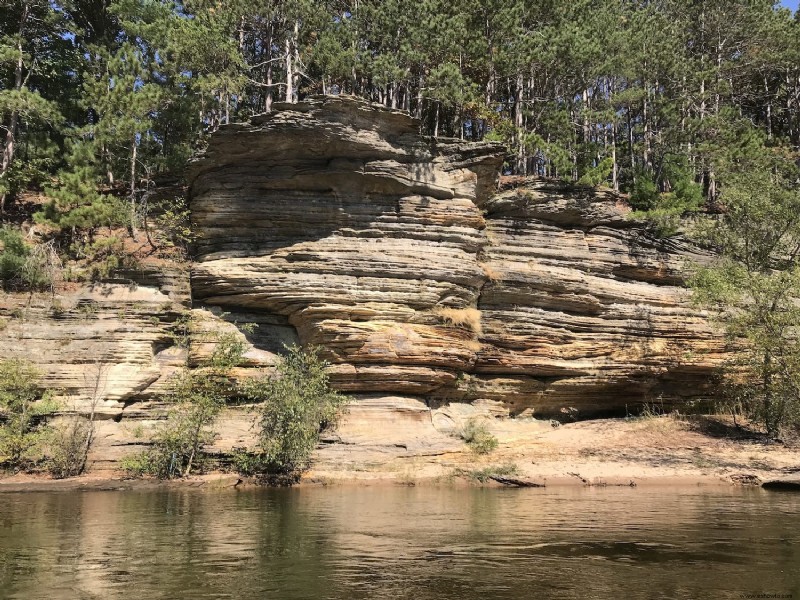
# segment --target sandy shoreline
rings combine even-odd
[[[395,485],[409,486],[424,485],[518,487],[612,487],[761,486],[764,482],[785,481],[800,488],[800,446],[796,443],[773,443],[749,432],[731,431],[724,421],[704,419],[690,420],[669,416],[641,419],[616,419],[579,422],[555,427],[534,423],[494,422],[493,431],[500,443],[498,449],[486,455],[476,455],[464,444],[438,451],[414,451],[368,444],[325,444],[317,451],[312,469],[303,475],[299,486],[354,485],[364,486]],[[18,474],[0,479],[0,492],[33,492],[103,490],[193,489],[216,490],[229,488],[242,489],[258,486],[258,482],[230,473],[212,473],[166,482],[149,479],[129,479],[120,470],[93,470],[77,478],[55,480],[43,475]]]

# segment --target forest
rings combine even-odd
[[[60,192],[48,218],[57,221],[69,206],[94,202],[90,182],[138,200],[154,182],[181,176],[186,161],[219,126],[271,111],[275,102],[295,102],[313,94],[351,94],[413,113],[427,135],[504,141],[509,150],[506,173],[555,177],[630,193],[641,208],[654,209],[667,199],[682,210],[717,200],[722,174],[739,153],[766,154],[773,159],[794,159],[800,139],[800,20],[771,0],[413,0],[185,0],[4,0],[0,6],[0,116],[4,143],[0,179],[0,206],[8,207],[22,190],[50,187]]]

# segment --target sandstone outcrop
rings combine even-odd
[[[413,396],[434,408],[452,402],[494,401],[510,414],[583,416],[620,411],[644,402],[679,402],[706,397],[708,376],[721,357],[722,345],[682,288],[683,262],[705,259],[684,242],[655,239],[627,218],[627,206],[612,193],[540,181],[498,194],[494,192],[503,152],[496,144],[422,138],[409,115],[351,99],[328,98],[277,107],[274,113],[254,119],[251,124],[225,127],[213,136],[206,155],[192,165],[191,206],[198,239],[191,284],[194,302],[238,314],[255,314],[293,326],[301,343],[323,347],[338,388],[351,393]]]
[[[286,344],[318,345],[329,362],[334,384],[356,400],[320,454],[322,464],[357,464],[392,457],[438,456],[463,450],[463,443],[449,434],[475,415],[572,419],[634,410],[644,403],[680,405],[709,397],[709,376],[724,357],[723,341],[690,302],[683,280],[684,264],[708,259],[681,239],[658,240],[630,218],[624,201],[611,192],[536,180],[498,193],[497,179],[505,151],[497,144],[423,138],[409,115],[349,98],[334,97],[281,106],[247,124],[225,126],[212,136],[207,152],[191,165],[189,179],[197,258],[190,268],[146,268],[94,286],[77,286],[53,295],[4,294],[0,303],[0,340],[6,355],[34,360],[44,372],[43,384],[59,392],[66,412],[88,413],[94,397],[99,424],[91,459],[92,469],[110,467],[146,440],[148,429],[166,414],[162,394],[175,370],[200,363],[214,348],[215,331],[231,332],[248,342],[241,377],[273,364]],[[252,412],[230,410],[221,419],[215,452],[251,443]],[[520,423],[493,421],[495,429]]]

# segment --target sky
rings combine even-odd
[[[798,8],[798,4],[800,0],[781,0],[781,5],[796,11]]]

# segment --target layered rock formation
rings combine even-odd
[[[64,290],[54,295],[5,294],[0,302],[0,342],[6,354],[35,361],[44,373],[43,384],[61,395],[64,410],[87,414],[94,403],[99,424],[90,460],[93,469],[109,467],[148,439],[148,429],[166,414],[162,395],[175,370],[198,363],[211,352],[220,329],[245,337],[249,347],[239,376],[273,363],[286,344],[320,345],[336,386],[355,398],[340,428],[318,456],[322,466],[377,464],[389,457],[437,456],[465,449],[462,442],[447,434],[474,414],[572,419],[634,410],[643,403],[683,404],[709,396],[708,378],[723,356],[723,343],[689,301],[681,278],[685,261],[701,262],[707,258],[679,240],[657,240],[628,218],[626,205],[613,193],[540,181],[497,193],[495,186],[504,151],[498,145],[419,137],[417,123],[406,114],[347,98],[328,98],[277,107],[275,112],[244,125],[225,126],[212,137],[207,153],[190,168],[191,206],[197,239],[196,262],[187,269],[149,267],[101,284]],[[216,452],[251,443],[252,412],[229,410],[220,421]]]
[[[191,286],[195,304],[220,307],[238,318],[293,327],[301,344],[322,346],[338,388],[356,394],[412,397],[433,409],[454,402],[490,402],[511,414],[589,416],[648,402],[672,403],[705,397],[708,375],[720,360],[722,347],[681,286],[683,261],[705,258],[680,242],[656,240],[626,218],[627,209],[614,194],[541,182],[498,194],[494,193],[503,150],[496,145],[423,138],[409,115],[351,99],[329,98],[276,107],[275,113],[254,119],[251,124],[223,127],[191,170],[191,206],[198,239]],[[263,343],[270,338],[269,330],[260,329]]]
[[[170,375],[186,363],[188,339],[180,340],[176,323],[190,307],[189,273],[184,269],[165,268],[122,273],[117,280],[90,285],[81,285],[52,294],[3,294],[0,303],[0,342],[4,350],[4,358],[18,358],[33,362],[42,373],[41,384],[63,398],[66,411],[89,412],[91,403],[96,403],[95,411],[100,418],[120,420],[125,410],[138,411],[142,402],[157,399],[163,392]]]

